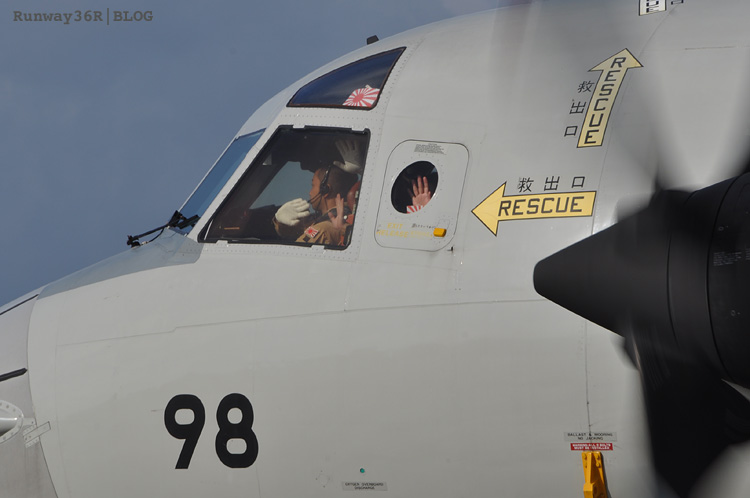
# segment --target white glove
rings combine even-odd
[[[362,174],[363,170],[362,166],[363,156],[359,146],[359,141],[351,140],[339,140],[334,143],[345,162],[335,161],[332,163],[344,171],[349,173]]]
[[[287,202],[281,206],[275,215],[277,221],[282,224],[290,226],[295,226],[303,219],[309,216],[310,205],[307,201],[299,198]]]

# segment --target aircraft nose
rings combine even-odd
[[[2,495],[23,498],[37,497],[52,498],[57,496],[54,489],[39,440],[28,442],[24,440],[24,432],[34,429],[35,422],[29,378],[27,348],[29,325],[37,295],[32,294],[0,308],[0,478]]]

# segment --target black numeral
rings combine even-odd
[[[256,461],[258,454],[258,440],[252,429],[254,414],[252,405],[246,397],[238,393],[233,393],[224,397],[218,406],[216,416],[219,428],[215,441],[215,449],[218,457],[223,464],[231,468],[248,468]],[[205,411],[203,403],[194,395],[182,394],[174,397],[168,402],[164,415],[164,422],[169,434],[176,438],[185,440],[176,465],[175,469],[187,469],[191,460],[199,438],[205,423]],[[195,416],[190,424],[178,424],[176,418],[176,413],[182,409],[191,410]],[[227,447],[229,440],[240,439],[245,442],[246,447],[243,453],[231,453]],[[234,423],[229,418],[229,414],[232,409],[238,409],[241,413],[241,421]]]
[[[165,409],[164,418],[164,422],[169,434],[176,438],[185,440],[176,465],[175,469],[184,469],[188,468],[190,462],[205,422],[205,409],[200,399],[193,395],[185,394],[174,396],[170,401]],[[189,424],[178,424],[176,418],[176,412],[182,409],[191,410],[194,415],[193,421]]]
[[[216,437],[215,444],[217,455],[223,464],[231,468],[247,468],[255,462],[258,452],[258,441],[252,429],[254,417],[252,406],[249,400],[241,394],[233,393],[222,399],[217,410],[217,420],[220,429]],[[243,439],[247,446],[243,454],[230,453],[226,445],[230,439]],[[243,418],[237,423],[233,423],[228,419],[229,411],[234,408],[240,409]]]

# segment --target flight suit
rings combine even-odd
[[[310,216],[294,226],[289,226],[278,222],[274,216],[273,223],[276,231],[283,239],[293,239],[297,242],[332,245],[342,245],[342,239],[346,229],[344,227],[340,229],[336,229],[328,218],[316,223],[314,217]]]
[[[334,227],[333,223],[329,220],[325,220],[314,224],[305,229],[302,234],[296,241],[307,243],[333,245],[341,245],[343,236],[345,232],[345,227],[338,229]]]

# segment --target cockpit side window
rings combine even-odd
[[[291,107],[330,107],[370,109],[376,106],[387,79],[394,65],[405,49],[404,47],[375,55],[344,66],[322,76],[302,87],[292,98],[287,105]]]
[[[355,217],[359,191],[369,139],[369,131],[357,132],[342,129],[320,128],[295,129],[282,126],[271,138],[227,197],[201,234],[199,241],[210,242],[224,240],[235,243],[263,243],[305,245],[321,244],[333,249],[342,249],[348,246]]]
[[[236,138],[229,146],[224,153],[211,169],[179,211],[188,220],[194,216],[201,217],[208,207],[253,146],[265,130],[260,130],[253,133]],[[188,233],[193,226],[192,224],[180,229],[184,233]]]

